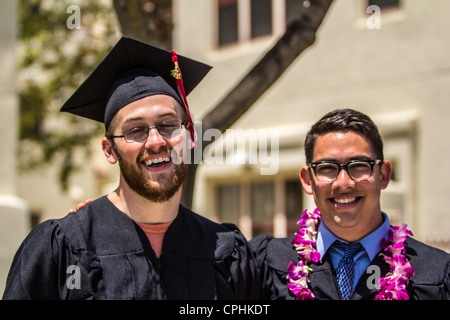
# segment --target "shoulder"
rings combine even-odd
[[[85,235],[90,234],[96,228],[95,225],[100,224],[95,222],[101,217],[101,208],[103,208],[106,201],[105,197],[95,200],[76,212],[68,214],[62,218],[47,221],[43,223],[43,229],[48,231],[48,227],[45,225],[52,226],[56,229],[52,232],[56,232],[65,238],[65,241],[76,249],[86,249]]]
[[[197,232],[198,236],[211,237],[217,237],[218,234],[222,235],[224,233],[234,237],[237,234],[241,234],[237,226],[233,224],[229,223],[219,223],[211,220],[180,205],[179,214],[180,225],[184,227],[188,226]]]
[[[450,254],[442,250],[432,246],[426,244],[411,237],[408,237],[407,244],[407,253],[415,257],[419,258],[424,256],[427,258],[437,258],[444,259],[447,263],[450,259]]]
[[[292,240],[291,238],[276,238],[268,234],[260,235],[254,238],[249,241],[249,246],[258,263],[259,264],[264,263],[268,267],[272,269],[284,272],[286,271],[290,261],[298,259],[297,255],[291,244]]]
[[[444,251],[428,245],[412,238],[408,238],[407,243],[406,255],[415,271],[414,282],[417,284],[442,284],[446,278],[448,282],[450,263],[450,255]]]
[[[60,243],[64,242],[70,244],[75,244],[79,243],[78,238],[81,229],[86,229],[89,224],[89,220],[92,220],[92,211],[95,201],[94,202],[74,213],[69,214],[62,218],[58,219],[50,219],[43,222],[31,230],[28,236],[26,237],[21,246],[23,249],[28,247],[32,250],[36,250],[36,248],[41,247],[46,250],[51,247],[53,249],[58,249],[55,245],[55,243]]]
[[[268,251],[266,250],[274,251],[278,251],[280,250],[285,252],[292,250],[292,243],[291,245],[292,239],[290,238],[277,238],[270,234],[263,234],[255,237],[249,241],[250,246],[252,250],[256,252],[261,251]]]
[[[43,222],[31,230],[31,231],[21,244],[19,251],[27,255],[30,254],[37,254],[41,251],[49,252],[48,251],[49,248],[56,247],[52,245],[55,241],[60,242],[64,239],[64,234],[55,219],[51,219]]]
[[[189,224],[196,228],[205,229],[205,232],[214,232],[212,233],[220,232],[233,231],[231,230],[237,227],[232,224],[222,223],[218,223],[207,218],[181,205],[180,206],[179,211],[180,219],[182,219],[184,224]]]
[[[106,219],[110,220],[111,215],[112,215],[119,210],[108,200],[107,196],[103,196],[85,205],[84,207],[73,213],[71,213],[62,218],[57,220],[58,223],[65,224],[76,224],[82,227],[92,224],[98,222],[96,221],[102,222]]]
[[[414,276],[410,280],[410,295],[411,299],[420,300],[427,300],[431,299],[436,300],[448,300],[450,297],[450,255],[442,250],[433,247],[425,244],[412,238],[408,238],[406,245],[406,256],[414,270]]]
[[[298,260],[298,256],[291,243],[293,239],[287,238],[276,238],[268,234],[257,236],[248,242],[254,257],[256,266],[259,272],[263,289],[262,294],[265,299],[278,300],[293,299],[287,288],[287,281],[286,277],[287,273],[287,269],[290,261],[297,262]]]
[[[236,225],[228,223],[217,223],[180,205],[179,214],[170,228],[171,234],[183,234],[190,237],[189,242],[193,251],[189,255],[196,256],[202,256],[206,258],[214,258],[209,254],[213,253],[215,259],[222,259],[234,255],[243,253],[248,250],[248,245],[247,241]],[[204,250],[198,250],[198,248],[204,248]],[[166,245],[170,245],[168,240]]]

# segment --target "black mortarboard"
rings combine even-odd
[[[68,100],[63,105],[60,111],[68,112],[104,123],[107,129],[109,124],[116,112],[126,105],[143,97],[156,94],[164,94],[174,97],[184,108],[190,121],[191,136],[193,132],[193,126],[185,96],[189,94],[210,70],[211,66],[176,54],[147,44],[128,37],[122,37],[104,59]],[[182,79],[180,69],[183,73]]]

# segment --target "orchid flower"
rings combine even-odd
[[[317,207],[313,212],[304,211],[301,215],[301,219],[297,223],[300,227],[299,231],[295,233],[293,241],[291,242],[300,258],[296,266],[291,260],[288,266],[288,273],[286,279],[289,280],[287,287],[295,296],[297,300],[302,300],[315,299],[314,295],[308,287],[309,280],[308,275],[313,271],[307,264],[312,261],[316,263],[320,261],[320,254],[316,249],[317,230],[321,220],[321,214]],[[381,300],[409,300],[407,289],[410,277],[414,276],[414,270],[405,256],[405,244],[407,237],[413,235],[411,231],[407,230],[407,225],[405,222],[401,227],[395,226],[391,226],[389,241],[383,240],[381,246],[385,251],[380,254],[389,266],[390,270],[385,276],[379,280],[379,292],[374,299]]]

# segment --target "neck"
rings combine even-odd
[[[383,221],[382,215],[380,210],[379,214],[375,215],[370,219],[365,219],[354,225],[348,226],[342,226],[338,224],[333,221],[329,222],[326,216],[322,215],[322,221],[329,230],[336,236],[348,242],[353,243],[359,241],[371,233],[382,225]]]
[[[165,202],[153,202],[141,196],[132,190],[119,186],[116,190],[108,194],[108,198],[116,207],[127,215],[136,222],[145,223],[162,223],[169,222],[175,219],[178,213],[182,188],[177,191],[172,198]]]

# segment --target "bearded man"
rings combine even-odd
[[[7,281],[4,299],[237,299],[253,299],[258,297],[258,283],[246,240],[236,226],[228,224],[217,224],[191,211],[180,204],[182,185],[188,169],[187,165],[181,161],[186,150],[195,146],[195,132],[185,97],[211,69],[207,65],[129,38],[123,37],[94,71],[65,104],[61,110],[105,123],[106,134],[102,141],[102,148],[108,162],[120,165],[120,180],[116,190],[88,204],[77,212],[60,219],[46,221],[34,229],[20,247],[14,259]],[[183,80],[179,69],[183,69]]]

